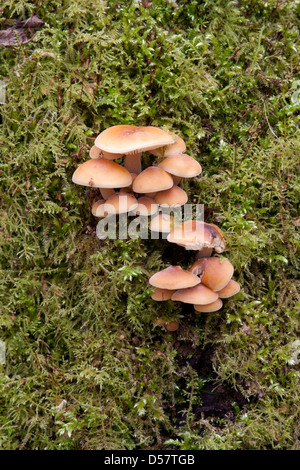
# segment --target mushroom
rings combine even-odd
[[[240,285],[235,281],[231,279],[225,287],[218,291],[217,292],[220,298],[224,298],[222,299],[228,298],[235,295],[236,294],[240,291]]]
[[[195,286],[200,283],[200,279],[197,276],[190,272],[181,268],[180,266],[169,266],[169,267],[152,275],[149,281],[150,285],[163,289],[173,290],[189,288]]]
[[[170,300],[175,291],[175,290],[166,289],[155,287],[154,290],[151,295],[151,298],[156,301],[163,301]]]
[[[169,233],[167,239],[169,242],[177,244],[184,247],[188,250],[201,250],[204,248],[214,249],[218,253],[225,251],[225,242],[222,233],[218,227],[213,224],[209,224],[198,220],[188,220],[177,226]]]
[[[123,192],[117,192],[107,199],[104,204],[104,209],[109,215],[116,214],[127,213],[135,209],[138,205],[137,199],[133,195],[129,193]]]
[[[213,302],[209,304],[204,305],[198,304],[194,304],[195,313],[206,312],[213,312],[217,311],[221,309],[223,305],[223,303],[219,297],[218,299]]]
[[[201,165],[198,163],[196,159],[186,154],[183,153],[172,157],[168,157],[163,160],[158,166],[175,177],[176,177],[175,183],[178,184],[178,179],[185,178],[189,178],[194,177],[199,175],[202,171]]]
[[[156,203],[163,207],[173,207],[180,206],[184,205],[187,201],[188,197],[186,193],[183,189],[178,186],[174,184],[172,187],[166,190],[158,191],[155,196],[155,199]]]
[[[104,209],[104,203],[107,201],[104,199],[99,199],[93,202],[91,211],[94,216],[97,217],[106,217],[107,213]]]
[[[111,160],[117,159],[123,157],[124,154],[106,152],[102,150],[95,145],[93,145],[90,150],[89,153],[90,158],[102,158],[106,159]]]
[[[157,318],[154,325],[157,326],[159,326],[169,331],[175,331],[178,329],[179,325],[178,321],[175,320],[171,321],[165,320],[162,318]]]
[[[167,330],[172,332],[177,330],[179,328],[179,324],[175,319],[174,321],[166,322],[165,327]]]
[[[138,174],[141,172],[141,152],[150,150],[174,143],[173,138],[167,133],[161,129],[151,126],[116,125],[108,128],[99,134],[95,140],[95,145],[103,151],[105,152],[125,155],[125,166],[130,172]]]
[[[100,158],[88,160],[81,164],[74,172],[72,178],[73,183],[85,186],[103,188],[122,188],[130,185],[132,181],[132,177],[127,169],[110,160],[107,160]]]
[[[179,289],[172,295],[171,299],[174,301],[179,301],[185,303],[201,305],[206,305],[212,303],[218,299],[218,294],[212,290],[201,283],[199,283],[192,287]]]
[[[211,255],[214,248],[217,253],[222,253],[225,249],[225,238],[224,234],[220,228],[216,225],[211,223],[212,224],[206,224],[206,228],[210,233],[213,240],[212,241],[207,247],[203,247],[198,251],[196,255],[196,259],[212,256]]]
[[[101,151],[99,148],[94,145],[95,146],[92,146],[89,152],[90,158],[94,159],[98,158],[115,159],[120,157],[123,155],[115,154],[109,154],[106,152]],[[107,199],[116,192],[111,188],[99,188],[102,196],[105,199]],[[131,186],[130,184],[129,189]]]
[[[133,183],[133,191],[137,193],[142,193],[142,194],[166,190],[172,187],[174,183],[171,175],[162,169],[154,166],[150,166],[145,169],[139,174],[138,174]]]
[[[158,157],[172,157],[180,154],[185,152],[186,150],[186,145],[183,139],[175,134],[171,133],[171,137],[174,139],[174,143],[160,148],[154,149],[150,152],[154,155]]]
[[[97,158],[101,158],[101,150],[94,145],[90,148],[89,153],[90,158],[94,159]]]
[[[131,211],[133,215],[150,216],[155,215],[158,209],[158,205],[155,201],[155,200],[149,197],[143,196],[141,196],[141,197],[137,199],[138,205],[136,208]]]
[[[174,218],[168,214],[162,213],[160,213],[155,216],[151,218],[150,226],[150,230],[153,232],[158,232],[168,234],[170,233],[174,226]]]
[[[227,285],[231,279],[234,271],[233,265],[226,258],[211,257],[207,258],[203,258],[196,261],[189,269],[189,271],[196,275],[200,277],[202,284],[208,287],[214,291],[219,291]]]

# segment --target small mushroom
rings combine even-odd
[[[133,191],[137,193],[142,193],[142,194],[166,190],[172,187],[174,183],[171,175],[166,172],[162,169],[154,166],[149,166],[140,173],[135,179],[133,183]]]
[[[139,202],[137,207],[131,211],[133,215],[150,216],[156,214],[158,209],[158,205],[155,201],[155,200],[149,197],[142,196],[136,200]]]
[[[223,303],[219,297],[218,299],[213,302],[209,304],[203,305],[198,304],[194,304],[195,313],[208,312],[215,312],[221,309],[223,305]]]
[[[200,305],[206,305],[212,303],[218,299],[218,294],[212,290],[201,283],[199,283],[193,287],[185,288],[177,290],[172,296],[172,301],[179,301],[184,303]]]
[[[240,285],[235,281],[231,279],[225,287],[217,292],[220,298],[221,298],[225,299],[233,296],[239,292],[240,290]]]
[[[151,295],[151,298],[156,301],[163,301],[170,300],[175,291],[175,290],[166,289],[155,287],[154,290]]]
[[[112,153],[106,152],[102,150],[95,145],[93,145],[90,150],[89,153],[90,158],[102,158],[106,159],[111,160],[117,159],[123,157],[124,154]]]
[[[227,285],[231,279],[234,271],[233,265],[226,258],[212,257],[207,258],[203,258],[196,261],[189,269],[189,271],[196,275],[200,277],[201,283],[214,291],[219,291]]]
[[[186,150],[186,145],[184,141],[181,137],[171,133],[171,137],[174,139],[174,143],[160,148],[154,149],[150,152],[154,155],[158,157],[172,157],[180,154],[185,152]]]
[[[191,178],[199,175],[202,171],[201,165],[197,161],[196,159],[186,154],[182,154],[172,157],[168,157],[164,159],[161,163],[159,163],[158,167],[162,168],[169,173],[178,177]]]
[[[107,213],[104,209],[104,203],[107,201],[104,199],[99,199],[95,201],[94,201],[92,205],[92,210],[91,208],[92,214],[96,217],[106,217]]]
[[[212,223],[208,224],[207,222],[206,225],[206,229],[210,232],[213,242],[210,247],[213,247],[217,253],[222,253],[225,249],[225,238],[224,234],[220,228],[216,225]],[[198,256],[202,255],[201,254],[201,250],[200,249],[197,255]]]
[[[95,158],[101,158],[101,150],[94,145],[90,148],[89,153],[90,158],[94,159]]]
[[[179,322],[175,320],[171,321],[165,320],[162,318],[157,318],[154,324],[154,326],[160,326],[160,327],[169,331],[176,331],[179,327]]]
[[[168,234],[170,233],[174,226],[174,218],[168,214],[162,213],[160,213],[151,218],[150,225],[150,231],[153,232],[157,232],[161,233]]]
[[[160,205],[162,207],[172,207],[181,206],[187,203],[188,197],[185,191],[181,188],[176,185],[173,185],[170,189],[159,191],[156,194],[155,199],[156,203]]]
[[[162,289],[174,290],[187,288],[188,287],[192,287],[201,282],[198,277],[188,271],[183,269],[179,266],[169,266],[169,267],[152,275],[149,281],[150,285]]]
[[[172,320],[174,321],[166,322],[165,327],[167,330],[172,332],[177,330],[179,328],[179,324],[176,320]]]
[[[73,174],[72,179],[73,183],[85,186],[103,188],[120,188],[131,185],[132,178],[127,169],[110,160],[106,160],[101,158],[91,159],[86,161],[80,165],[78,167]]]
[[[221,232],[218,227],[212,224],[209,224],[199,220],[188,220],[177,226],[169,233],[167,239],[170,243],[174,243],[184,247],[188,250],[201,250],[204,248],[213,248],[216,252],[220,253],[225,250],[225,244],[223,236],[221,236]]]
[[[116,214],[127,213],[135,209],[138,205],[137,199],[133,195],[129,193],[123,192],[117,192],[110,197],[106,200],[104,205],[104,209],[109,215]]]

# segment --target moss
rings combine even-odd
[[[296,2],[260,1],[179,1],[175,4],[159,0],[148,9],[140,2],[78,2],[46,0],[42,2],[4,0],[0,29],[35,14],[44,21],[43,26],[28,43],[11,47],[0,46],[0,77],[6,88],[6,103],[0,105],[1,203],[1,229],[0,337],[6,346],[6,363],[1,365],[0,446],[4,449],[170,449],[297,449],[298,360],[297,355],[299,300],[298,266],[299,252],[299,160],[299,6]],[[191,201],[204,203],[206,221],[218,224],[226,234],[228,249],[225,253],[235,267],[235,278],[243,285],[239,294],[216,313],[195,316],[189,309],[169,302],[160,304],[151,300],[148,278],[175,258],[188,263],[188,253],[169,251],[166,240],[98,240],[95,234],[96,220],[90,215],[91,191],[72,185],[71,176],[78,165],[86,159],[94,137],[106,127],[122,123],[158,126],[181,134],[187,144],[188,152],[202,164],[203,175],[183,183]],[[156,324],[157,317],[180,321],[180,328],[172,334]],[[216,399],[207,412],[202,404],[208,389]],[[225,393],[216,395],[215,387]]]

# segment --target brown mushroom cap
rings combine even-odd
[[[96,217],[106,217],[107,213],[104,209],[104,203],[107,201],[104,199],[100,199],[95,201],[94,201],[92,205],[92,210],[91,208],[92,214]]]
[[[174,218],[168,214],[160,213],[152,218],[151,217],[150,226],[150,230],[153,232],[167,233],[169,234],[173,228],[174,224]]]
[[[161,271],[154,274],[149,280],[150,285],[164,289],[174,290],[178,289],[182,289],[194,286],[200,283],[200,279],[196,276],[188,271],[184,270],[179,266],[169,266],[169,267]]]
[[[203,245],[204,241],[204,223],[200,221],[193,220],[189,221],[185,221],[180,225],[176,225],[170,233],[166,239],[171,243],[175,243],[188,249],[190,249],[190,246],[195,246],[194,250],[195,249],[199,249]]]
[[[213,302],[218,299],[218,294],[213,291],[201,283],[199,283],[193,287],[185,288],[176,291],[172,296],[172,301],[180,301],[185,303],[201,305],[205,305]]]
[[[90,148],[89,153],[90,158],[94,159],[95,158],[101,158],[101,150],[94,145]]]
[[[206,312],[213,312],[217,311],[221,309],[223,305],[223,303],[219,297],[218,299],[213,302],[209,304],[204,305],[194,304],[195,313]]]
[[[166,322],[165,327],[168,331],[175,331],[179,328],[179,324],[175,319],[174,321]]]
[[[222,289],[227,285],[231,278],[233,274],[234,270],[233,266],[227,259],[223,258],[213,257],[203,258],[196,261],[189,269],[189,271],[196,275],[200,277],[202,284],[208,287],[214,291],[218,291]]]
[[[177,244],[184,247],[189,250],[200,250],[205,247],[208,248],[214,248],[216,252],[220,253],[225,250],[225,244],[224,239],[221,235],[222,232],[215,225],[206,223],[198,220],[188,220],[179,225],[177,225],[170,233],[167,238],[169,242]]]
[[[106,152],[124,154],[135,152],[150,150],[170,144],[174,142],[174,139],[167,133],[160,128],[149,126],[117,125],[108,128],[99,134],[95,140],[95,145]]]
[[[182,154],[171,157],[166,157],[158,166],[163,169],[167,172],[175,176],[187,178],[194,177],[200,174],[202,170],[201,165],[197,161],[197,160],[190,156],[186,154]]]
[[[126,213],[135,209],[138,205],[137,199],[131,194],[126,192],[119,192],[114,194],[106,200],[104,206],[104,210],[109,214],[117,214]]]
[[[168,189],[173,186],[173,180],[170,174],[169,174],[162,169],[154,166],[149,166],[139,174],[135,179],[133,183],[133,191],[137,193],[148,193],[155,192]]]
[[[170,300],[175,291],[175,290],[166,289],[155,287],[154,290],[151,295],[151,298],[156,301],[163,301]]]
[[[166,157],[170,157],[178,155],[185,152],[186,150],[186,145],[183,139],[175,134],[171,133],[171,137],[174,139],[174,143],[157,149],[153,149],[151,153],[156,156]]]
[[[236,294],[240,291],[240,285],[235,281],[231,279],[227,285],[222,289],[218,291],[217,292],[220,298],[228,298],[235,295]]]
[[[138,206],[133,210],[132,211],[133,214],[138,215],[145,216],[149,216],[153,215],[157,212],[158,208],[158,204],[155,201],[155,200],[149,197],[141,196],[143,197],[141,197],[137,199],[138,202]]]
[[[130,185],[133,179],[127,169],[112,161],[101,158],[87,160],[74,171],[72,178],[73,183],[80,185],[93,187],[106,188],[119,188]]]
[[[188,197],[186,193],[183,189],[176,185],[174,185],[169,189],[157,192],[155,198],[156,203],[163,207],[172,207],[181,206],[187,203]]]

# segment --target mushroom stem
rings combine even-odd
[[[108,198],[114,194],[115,194],[115,190],[112,188],[99,188],[100,190],[101,196],[102,194],[103,199],[107,200]]]
[[[210,257],[212,253],[213,249],[208,247],[203,247],[203,248],[199,250],[196,254],[196,260],[203,258]]]
[[[140,174],[142,170],[141,165],[141,152],[136,152],[138,153],[134,153],[126,154],[125,159],[124,165],[127,170],[131,173],[135,173],[136,175]]]
[[[174,181],[174,185],[178,185],[182,179],[182,177],[174,175],[172,175],[173,181]]]

